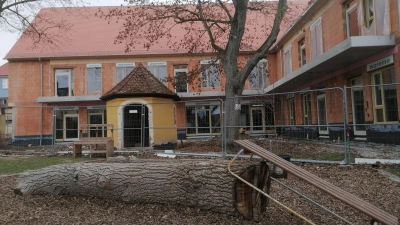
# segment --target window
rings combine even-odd
[[[123,80],[134,68],[135,67],[135,63],[117,63],[116,66],[116,74],[117,72],[116,80],[116,84]]]
[[[372,77],[372,81],[375,86],[373,90],[374,114],[375,122],[379,123],[384,122],[394,122],[395,120],[397,123],[399,119],[398,114],[397,95],[396,86],[391,83],[396,83],[395,74],[394,67],[373,73]]]
[[[356,3],[354,0],[353,2],[348,4],[347,6],[346,15],[346,23],[347,33],[347,37],[355,36],[359,36],[360,31],[359,30],[358,21],[358,17]]]
[[[259,61],[250,74],[248,78],[249,82],[249,88],[252,89],[264,89],[267,85],[267,80],[266,82],[267,76],[267,70],[266,66],[267,64],[267,60],[265,59]]]
[[[288,99],[289,116],[289,125],[294,125],[296,124],[295,119],[295,102],[293,97],[292,97]]]
[[[303,121],[304,125],[311,125],[312,123],[311,106],[311,94],[305,94],[302,96],[303,104]]]
[[[3,80],[2,78],[2,89],[8,89],[8,78],[4,78]]]
[[[286,48],[284,52],[284,76],[285,76],[292,72],[292,68],[291,51],[291,46],[290,46]]]
[[[103,109],[96,109],[96,107],[88,107],[88,116],[89,124],[106,124],[106,111],[103,107]],[[98,128],[91,128],[91,129],[88,135],[90,136],[88,137],[107,137],[107,128],[105,127],[100,127]]]
[[[55,72],[55,95],[59,97],[64,96],[74,96],[74,74],[72,69],[56,69]]]
[[[322,54],[323,52],[322,31],[322,27],[321,18],[318,19],[318,20],[313,23],[310,27],[310,43],[311,55],[311,59],[313,59]]]
[[[175,92],[180,93],[184,92],[188,92],[188,88],[187,79],[188,68],[187,65],[177,65],[179,66],[174,66],[174,75],[175,81],[174,79]]]
[[[208,60],[202,60],[200,61],[202,73],[201,71],[202,88],[203,87],[219,87],[220,85],[219,74],[218,61]]]
[[[365,26],[368,28],[373,27],[374,25],[375,12],[374,7],[373,0],[364,0],[364,8]]]
[[[195,106],[186,106],[186,116],[187,134],[201,134],[220,133],[221,126],[220,105],[197,105]]]
[[[101,94],[102,86],[102,73],[101,64],[87,64],[87,91],[89,95],[94,94]]]
[[[299,61],[300,65],[299,65],[300,67],[306,64],[306,52],[305,43],[305,39],[303,39],[299,42],[298,46],[299,44]]]
[[[163,84],[167,86],[167,63],[165,62],[149,62],[148,64],[148,68],[150,72],[162,82],[163,82]]]

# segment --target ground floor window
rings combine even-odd
[[[186,106],[186,118],[187,134],[205,134],[220,133],[221,127],[221,122],[220,105],[196,105],[194,106]]]
[[[289,125],[294,125],[296,124],[295,119],[295,102],[293,97],[288,99],[288,106],[289,110],[288,108],[289,114]]]
[[[78,108],[72,107],[68,107],[72,110],[68,110],[56,109],[55,114],[56,136],[56,140],[59,141],[71,141],[79,139],[79,119]]]
[[[106,110],[102,109],[88,109],[88,123],[91,124],[105,124],[107,123],[106,118]],[[97,129],[93,128],[92,127],[89,133],[89,136],[92,137],[107,137],[107,131],[105,127]]]
[[[303,124],[306,125],[311,125],[312,123],[311,105],[311,95],[309,92],[308,94],[304,94],[302,97],[303,115]]]
[[[398,114],[397,95],[396,86],[391,83],[396,83],[394,67],[375,72],[372,73],[372,82],[374,86],[373,92],[374,112],[374,118],[375,122],[379,123],[384,122],[394,122],[394,121],[398,122],[399,119]]]

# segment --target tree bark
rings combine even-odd
[[[254,190],[232,176],[227,170],[228,160],[211,160],[207,161],[189,160],[174,161],[170,160],[164,161],[140,161],[132,163],[84,163],[64,164],[52,166],[38,170],[25,172],[18,177],[14,193],[21,195],[28,194],[90,196],[117,200],[130,203],[153,203],[178,204],[231,215],[242,215],[249,219],[260,220],[265,211],[267,201],[263,195],[257,195]],[[259,163],[254,161],[242,160],[232,165],[231,169],[234,173],[239,174],[251,183],[268,192],[269,169],[265,162]]]

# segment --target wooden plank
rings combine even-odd
[[[369,216],[374,220],[385,224],[392,225],[398,225],[398,218],[376,207],[369,203],[346,191],[336,186],[301,168],[294,165],[294,164],[287,161],[263,148],[255,144],[248,140],[237,140],[233,142],[245,149],[255,154],[281,168],[291,174],[299,178],[323,191],[342,201],[347,204]]]

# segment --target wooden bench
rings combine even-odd
[[[73,158],[82,157],[82,148],[84,144],[89,146],[88,150],[90,158],[92,154],[101,153],[106,154],[106,157],[109,157],[113,155],[114,151],[113,129],[113,124],[81,124],[79,131],[79,140],[73,142]],[[106,132],[110,130],[111,132],[111,137],[101,137],[102,132]],[[105,149],[97,149],[99,145],[105,145]],[[91,137],[90,135],[91,131],[95,133],[94,137]],[[83,137],[85,133],[88,137]]]
[[[323,191],[338,199],[372,218],[372,222],[377,222],[389,225],[398,225],[398,218],[376,207],[369,203],[346,191],[341,189],[313,174],[305,170],[257,145],[248,140],[236,140],[234,142],[246,150],[281,168],[291,174],[299,178]]]

